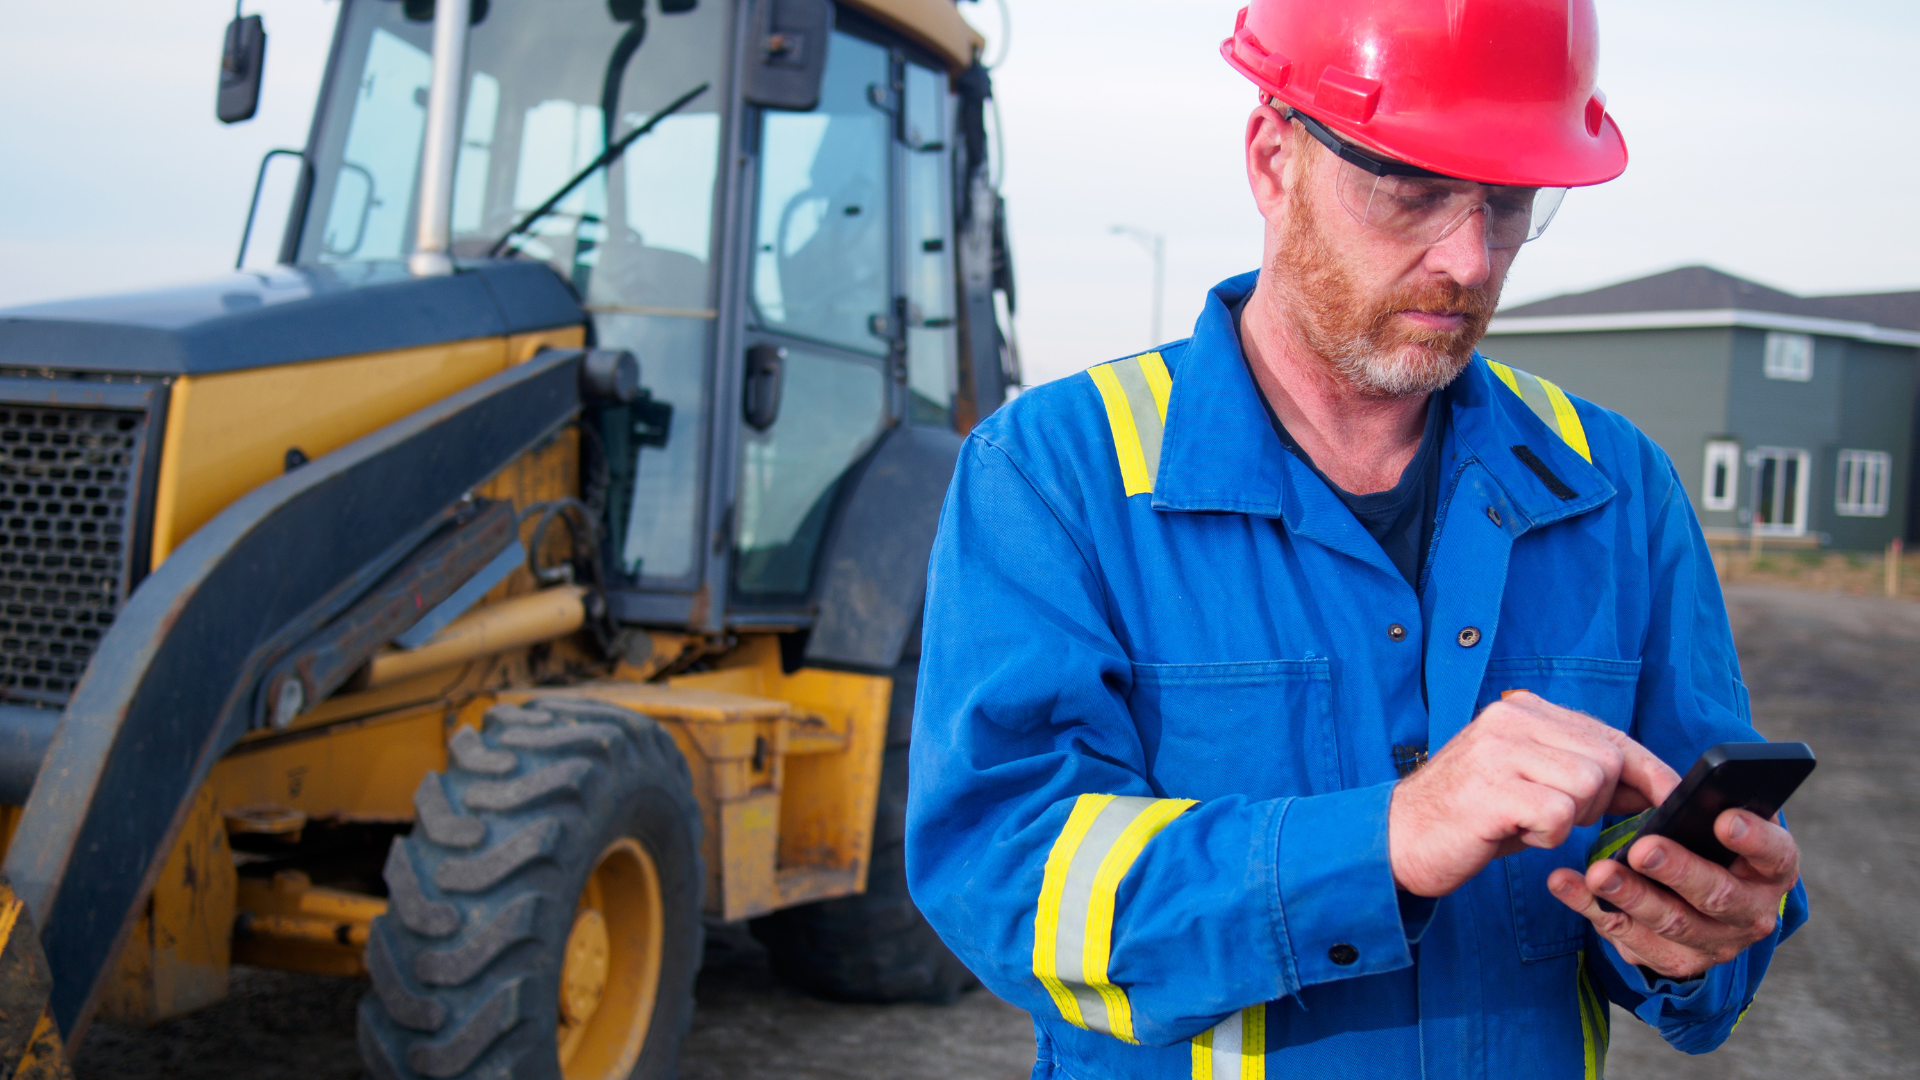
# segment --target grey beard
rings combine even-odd
[[[1369,397],[1395,398],[1426,394],[1446,387],[1463,372],[1471,358],[1459,360],[1450,355],[1425,345],[1403,344],[1392,353],[1382,354],[1363,342],[1355,341],[1328,356],[1341,376],[1359,392]]]

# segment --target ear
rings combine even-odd
[[[1246,163],[1250,186],[1261,215],[1270,223],[1277,223],[1282,218],[1288,199],[1300,183],[1304,164],[1298,151],[1292,123],[1274,106],[1262,103],[1248,117],[1245,138]]]

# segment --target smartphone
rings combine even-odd
[[[1657,835],[1670,838],[1697,855],[1726,867],[1738,857],[1715,837],[1714,826],[1720,814],[1729,809],[1744,809],[1764,819],[1771,819],[1816,766],[1814,755],[1804,742],[1740,742],[1720,744],[1704,752],[1661,805],[1605,831],[1589,852],[1588,865],[1603,858],[1621,857],[1641,835]],[[1603,908],[1615,910],[1603,900]]]

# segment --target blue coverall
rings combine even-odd
[[[1755,739],[1722,597],[1696,518],[1670,459],[1624,418],[1480,356],[1434,403],[1449,410],[1438,521],[1418,592],[1309,465],[1283,448],[1243,360],[1230,309],[1254,287],[1251,273],[1216,286],[1190,339],[1029,391],[974,429],[959,459],[932,557],[910,773],[907,852],[911,893],[941,936],[992,990],[1035,1016],[1040,1078],[1598,1077],[1604,1067],[1609,1000],[1631,1010],[1683,1051],[1705,1052],[1723,1041],[1753,998],[1778,942],[1806,920],[1806,893],[1796,884],[1774,934],[1696,981],[1649,980],[1546,889],[1551,869],[1582,866],[1601,825],[1576,829],[1563,846],[1505,857],[1437,903],[1398,892],[1389,867],[1386,823],[1398,748],[1441,747],[1505,689],[1524,688],[1625,730],[1681,772],[1714,743]]]

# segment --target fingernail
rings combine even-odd
[[[1748,832],[1748,828],[1744,814],[1736,813],[1730,819],[1728,830],[1730,837],[1735,840],[1744,839]]]
[[[1664,851],[1656,846],[1641,861],[1641,869],[1649,871],[1656,870],[1665,863]]]
[[[1619,892],[1623,884],[1623,876],[1617,873],[1612,875],[1601,883],[1598,888],[1599,892],[1605,895],[1613,895]]]

